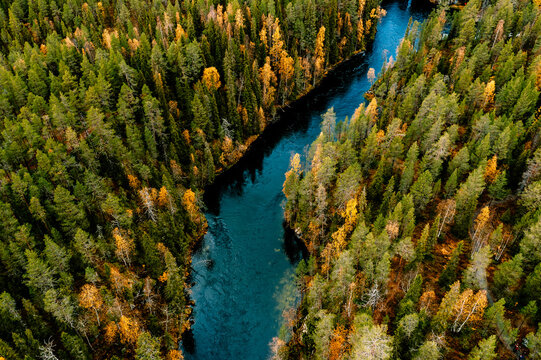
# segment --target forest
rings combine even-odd
[[[59,359],[183,359],[179,341],[191,325],[190,272],[191,251],[207,229],[201,197],[204,186],[236,162],[277,115],[281,108],[314,88],[332,66],[366,49],[375,35],[378,19],[385,15],[377,0],[156,1],[0,0],[0,360]]]
[[[474,360],[509,359],[541,359],[541,146],[541,101],[541,5],[540,1],[472,0],[463,6],[440,5],[423,24],[411,23],[397,51],[396,61],[387,63],[356,112],[348,119],[337,119],[332,107],[322,115],[321,132],[306,154],[294,154],[283,185],[286,221],[308,247],[310,257],[297,267],[297,282],[303,294],[301,305],[287,324],[289,334],[276,349],[276,359],[463,359]]]

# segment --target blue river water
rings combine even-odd
[[[240,163],[223,176],[218,178],[215,184],[206,190],[205,201],[208,208],[206,215],[210,229],[193,256],[192,275],[193,286],[191,296],[195,302],[192,339],[185,343],[185,358],[194,360],[211,359],[268,359],[270,352],[269,344],[278,333],[283,322],[282,312],[295,306],[299,295],[295,288],[293,275],[296,264],[302,256],[302,250],[283,227],[283,202],[282,186],[292,153],[303,154],[320,132],[321,114],[333,106],[339,121],[351,115],[363,100],[363,95],[370,87],[366,72],[373,67],[378,73],[387,57],[396,57],[396,49],[405,32],[410,18],[421,21],[427,16],[426,8],[402,2],[391,1],[383,4],[388,14],[380,22],[374,43],[364,56],[358,56],[342,65],[327,78],[317,90],[282,113],[280,122],[268,131]]]

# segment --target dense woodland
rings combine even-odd
[[[275,117],[277,109],[312,89],[332,65],[366,48],[375,34],[378,18],[384,15],[376,0],[160,1],[0,0],[0,359],[182,359],[178,341],[190,326],[189,274],[190,250],[206,230],[206,221],[201,212],[201,190],[218,173],[235,163],[250,144]]]
[[[399,47],[396,61],[387,63],[367,96],[367,102],[359,107],[351,118],[338,122],[331,108],[323,115],[321,133],[306,155],[294,155],[282,189],[287,197],[285,215],[289,225],[307,245],[311,257],[298,267],[298,282],[304,295],[296,316],[289,316],[288,334],[276,343],[276,358],[307,359],[461,359],[480,360],[524,358],[541,359],[541,203],[541,13],[539,1],[471,0],[459,12],[444,6],[435,11],[423,25],[412,23]]]

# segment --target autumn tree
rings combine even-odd
[[[129,266],[131,265],[131,254],[133,253],[135,246],[133,240],[125,234],[123,234],[121,230],[116,227],[113,231],[113,236],[115,240],[115,245],[116,247],[115,254],[123,261],[124,265]]]
[[[199,213],[199,211],[196,202],[196,196],[194,192],[190,189],[187,189],[184,193],[183,197],[182,198],[182,203],[184,207],[190,216],[193,221]]]
[[[270,57],[267,57],[265,63],[261,69],[260,67],[259,74],[260,78],[262,82],[263,88],[263,104],[265,108],[269,108],[274,102],[276,90],[274,86],[277,79],[275,74],[271,67],[270,62]]]
[[[122,315],[118,324],[119,331],[120,337],[122,343],[130,343],[134,344],[138,339],[141,332],[140,326],[136,319],[126,316]]]
[[[99,310],[103,304],[103,301],[101,295],[95,285],[91,284],[85,284],[81,289],[79,295],[79,303],[83,308],[90,309],[94,310],[98,324],[98,326],[100,325]]]
[[[479,290],[476,294],[470,289],[466,289],[459,297],[453,307],[453,313],[454,321],[451,329],[455,332],[460,332],[466,323],[473,323],[482,319],[487,304],[486,291],[484,290]]]
[[[325,38],[325,27],[321,26],[317,34],[315,50],[314,54],[315,56],[314,85],[316,80],[320,77],[324,69],[325,65],[325,50],[324,46]]]
[[[487,231],[486,229],[489,224],[490,214],[490,210],[488,206],[484,206],[481,210],[476,218],[474,222],[474,231],[472,236],[472,256],[476,254],[485,244],[486,235]]]
[[[214,67],[209,67],[204,69],[203,74],[202,81],[205,86],[209,89],[214,89],[216,90],[220,88],[221,84],[220,80],[220,76],[217,69]]]

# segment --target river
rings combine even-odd
[[[324,80],[320,87],[282,113],[280,123],[270,128],[241,161],[206,190],[205,197],[209,230],[193,256],[192,277],[194,284],[191,295],[195,302],[194,313],[193,338],[184,342],[186,360],[266,359],[270,355],[269,343],[280,331],[283,310],[295,306],[298,298],[293,275],[296,264],[302,256],[302,250],[283,226],[283,203],[282,184],[293,153],[304,153],[320,132],[321,114],[333,106],[339,121],[351,115],[363,100],[362,95],[371,87],[366,75],[369,68],[380,71],[386,56],[394,55],[410,19],[421,21],[427,16],[427,10],[403,2],[392,1],[382,4],[388,14],[380,22],[374,43],[364,56],[359,56],[341,65]]]

